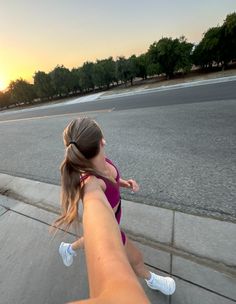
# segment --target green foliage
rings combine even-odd
[[[139,77],[143,77],[141,78],[146,79],[148,74],[148,68],[150,60],[148,54],[141,54],[141,55],[137,57],[136,62],[136,76]]]
[[[183,71],[181,72],[186,73],[190,71],[192,67],[192,62],[191,55],[193,48],[193,44],[188,42],[184,36],[181,36],[179,40],[179,52],[180,54],[178,62],[177,69],[178,70]]]
[[[87,91],[94,90],[95,85],[94,82],[93,78],[94,68],[94,63],[90,62],[85,62],[81,68],[80,69],[80,84],[82,91]]]
[[[193,61],[195,65],[199,65],[203,68],[211,68],[213,64],[217,64],[217,65],[221,64],[223,68],[228,64],[231,60],[236,59],[236,13],[232,13],[234,14],[227,15],[226,19],[221,27],[220,26],[211,28],[207,30],[199,44],[196,47],[193,53]]]
[[[54,70],[49,73],[49,75],[51,79],[51,83],[54,90],[56,94],[57,94],[60,96],[66,96],[72,90],[71,81],[71,74],[70,70],[66,68],[62,65],[63,66],[57,66]]]
[[[34,85],[37,96],[41,98],[46,98],[53,97],[54,93],[55,95],[55,90],[53,87],[52,81],[50,75],[42,71],[37,71],[39,72],[35,72],[34,79]]]
[[[93,75],[93,79],[95,86],[101,88],[105,86],[108,88],[109,88],[110,84],[116,81],[115,68],[115,63],[112,57],[108,57],[110,58],[102,60],[97,60],[96,64],[94,66]]]
[[[147,75],[152,76],[161,74],[161,72],[160,65],[157,63],[150,63],[147,68]]]
[[[133,84],[133,79],[137,76],[138,72],[138,61],[136,55],[132,55],[127,61],[128,61],[129,77],[129,79],[131,83],[132,86]]]
[[[194,50],[193,55],[193,61],[195,65],[199,65],[204,68],[206,67],[210,67],[215,63],[219,64],[221,60],[221,48],[222,50],[221,44],[222,46],[221,41],[222,31],[221,27],[213,27],[215,28],[211,28],[205,33],[203,38],[199,44],[198,44]]]
[[[33,85],[22,79],[17,79],[19,80],[13,81],[11,82],[9,86],[10,97],[12,102],[16,104],[23,103],[31,103],[36,96],[35,90]]]
[[[171,78],[176,71],[181,70],[185,71],[191,69],[191,61],[190,56],[192,48],[192,44],[187,42],[183,36],[179,39],[165,38],[160,39],[158,42],[154,42],[150,47],[148,51],[151,61],[151,63],[159,65],[159,72],[166,74],[167,78]]]
[[[222,38],[221,42],[223,43],[224,47],[223,46],[221,52],[222,50],[221,56],[223,60],[225,67],[230,61],[231,60],[236,59],[236,13],[234,13],[227,15],[227,16],[222,27]]]
[[[11,96],[10,97],[10,93],[9,91],[3,92],[0,91],[0,108],[2,108],[10,106],[12,103],[10,98]]]
[[[116,71],[117,79],[121,81],[126,83],[127,82],[129,77],[128,74],[129,74],[127,61],[124,56],[120,56],[122,57],[118,57],[118,59],[116,61]]]
[[[120,58],[119,56],[116,62],[116,73],[117,79],[125,83],[126,85],[127,81],[130,81],[132,85],[133,84],[133,80],[136,75],[137,71],[136,61],[136,57],[137,56],[133,55],[128,59],[122,56]]]
[[[82,87],[81,89],[80,81],[81,69],[79,68],[73,68],[71,71],[71,85],[72,91],[76,93],[77,91],[82,92]]]

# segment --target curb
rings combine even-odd
[[[134,90],[126,91],[128,92],[119,93],[115,93],[108,95],[102,95],[96,99],[98,100],[102,100],[116,98],[127,96],[138,95],[155,92],[172,90],[185,88],[199,86],[212,84],[228,82],[236,80],[236,76],[225,76],[227,77],[214,78],[202,80],[195,80],[172,85],[164,85],[159,87],[153,88],[146,88]]]
[[[78,103],[85,103],[97,100],[102,100],[118,98],[128,96],[140,95],[148,93],[152,93],[160,91],[165,91],[185,88],[190,87],[205,85],[218,83],[222,83],[236,80],[236,76],[226,76],[224,77],[214,78],[199,80],[193,80],[188,82],[184,82],[172,85],[164,85],[159,87],[151,88],[137,88],[137,90],[133,89],[127,92],[113,93],[106,95],[106,92],[96,93],[86,96],[71,99],[67,101],[56,103],[44,105],[40,105],[23,109],[20,109],[21,112],[27,112],[32,110],[39,109],[51,108]],[[19,109],[15,110],[11,110],[11,114],[18,113]],[[1,114],[7,114],[10,112],[7,110],[3,110]]]
[[[233,303],[236,299],[236,258],[235,254],[236,250],[236,244],[234,236],[236,235],[236,224],[231,222],[224,221],[182,213],[177,211],[142,204],[123,200],[122,203],[122,210],[124,215],[122,221],[122,227],[127,233],[130,238],[137,242],[144,255],[145,262],[149,265],[172,275],[181,281],[180,284],[190,284],[194,287],[192,292],[196,292],[196,286],[202,290],[208,290],[204,296],[210,299],[216,295],[220,297],[220,303],[227,303],[224,299]],[[0,193],[4,195],[9,196],[36,207],[54,213],[59,213],[60,203],[60,187],[58,186],[8,175],[4,174],[0,174]]]

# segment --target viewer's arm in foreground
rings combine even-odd
[[[85,251],[89,282],[90,296],[90,300],[85,300],[73,302],[79,304],[91,303],[102,304],[108,303],[112,304],[133,303],[150,303],[136,277],[127,259],[121,239],[120,231],[112,210],[102,190],[95,179],[87,184],[85,189],[85,193],[83,201],[84,206],[83,217],[84,239]]]

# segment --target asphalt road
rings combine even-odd
[[[135,178],[140,184],[141,188],[139,193],[132,195],[126,191],[122,192],[124,198],[142,203],[160,206],[194,214],[198,214],[236,222],[236,92],[236,81],[221,83],[189,88],[172,90],[119,98],[102,100],[82,104],[63,106],[53,108],[32,110],[18,113],[0,114],[1,172],[47,182],[59,184],[59,165],[63,158],[63,148],[61,134],[67,123],[80,112],[101,110],[90,114],[100,123],[104,131],[107,142],[107,154],[119,167],[123,177]]]
[[[92,102],[87,102],[78,104],[66,105],[56,105],[53,107],[43,109],[39,108],[27,109],[27,111],[18,111],[18,113],[11,113],[11,111],[3,113],[0,113],[0,121],[6,121],[4,120],[32,117],[38,117],[56,115],[82,112],[89,111],[104,110],[111,109],[114,111],[161,106],[167,106],[181,104],[197,103],[209,101],[228,100],[236,99],[236,81],[230,81],[228,82],[211,84],[207,85],[174,89],[163,91],[139,94],[135,95],[118,97],[102,100],[96,100]]]

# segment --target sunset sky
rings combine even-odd
[[[94,61],[112,56],[115,58],[120,55],[129,56],[133,54],[138,55],[147,51],[151,43],[159,40],[162,36],[175,38],[183,35],[191,42],[196,43],[200,41],[203,34],[208,28],[222,24],[227,14],[236,11],[236,0],[177,0],[173,1],[148,0],[144,1],[138,0],[123,0],[117,1],[109,0],[84,0],[0,0],[0,90],[6,88],[10,81],[21,77],[31,82],[35,71],[42,71],[49,72],[58,64],[69,68],[81,66],[86,61]]]

